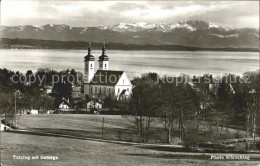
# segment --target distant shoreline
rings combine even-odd
[[[0,44],[0,48],[3,49],[60,49],[65,50],[72,49],[81,50],[85,50],[88,48],[89,42],[77,41],[63,41],[49,40],[27,39],[22,39],[18,38],[14,39],[6,38],[2,38]],[[259,48],[235,48],[231,47],[223,48],[208,48],[194,47],[178,45],[142,45],[132,44],[114,43],[108,42],[110,43],[106,43],[106,47],[110,50],[136,50],[167,51],[214,51],[235,52],[259,52]],[[99,49],[102,47],[103,43],[97,43],[93,42],[92,45],[93,49]]]

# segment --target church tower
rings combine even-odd
[[[105,42],[102,49],[102,54],[99,58],[99,70],[108,70],[109,68],[109,59],[107,55],[106,56],[105,44]]]
[[[91,53],[91,43],[89,43],[88,52],[87,56],[84,57],[84,73],[83,82],[86,83],[90,83],[92,79],[94,76],[94,65],[95,59],[93,55]]]

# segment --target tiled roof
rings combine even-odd
[[[92,80],[90,84],[93,85],[102,85],[111,86],[115,86],[121,77],[124,72],[125,71],[120,71],[104,70],[98,70],[95,74],[93,79]]]

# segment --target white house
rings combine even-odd
[[[53,87],[51,86],[44,86],[44,88],[47,94],[53,93],[52,92]]]
[[[59,106],[60,109],[65,108],[70,108],[68,104],[64,102],[62,102]]]
[[[98,109],[102,109],[102,103],[101,103],[97,101],[92,100],[88,102],[87,105],[88,110],[89,109],[94,108]]]
[[[37,110],[32,109],[30,112],[30,114],[39,114],[39,111]]]
[[[0,124],[1,128],[0,126],[0,131],[4,131],[4,129],[5,125],[1,123]]]
[[[61,99],[63,100],[59,106],[60,109],[65,109],[63,108],[67,109],[71,107],[70,103],[68,102],[70,101],[65,99],[65,98]]]
[[[95,73],[95,69],[94,65],[95,59],[93,55],[91,55],[91,47],[89,46],[88,50],[88,54],[85,58],[84,62],[85,64],[83,81],[84,83],[84,95],[94,96],[95,95],[101,95],[108,96],[110,95],[118,97],[123,95],[127,97],[131,94],[132,90],[132,85],[130,81],[127,76],[126,72],[123,71],[109,70],[109,59],[107,55],[106,56],[105,44],[102,49],[102,54],[99,58],[99,68]]]
[[[81,90],[81,86],[72,86],[72,98],[78,98],[82,96]]]

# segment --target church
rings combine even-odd
[[[89,44],[88,53],[84,58],[84,74],[83,78],[84,88],[84,95],[88,95],[89,97],[102,96],[115,96],[117,99],[121,97],[126,97],[127,99],[131,93],[132,89],[132,85],[130,81],[127,76],[125,71],[121,71],[109,70],[109,58],[106,54],[105,44],[104,43],[102,50],[102,54],[99,58],[98,63],[98,69],[96,72],[95,67],[95,57],[92,55],[91,50],[91,44],[90,46]]]

